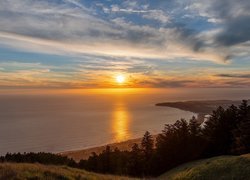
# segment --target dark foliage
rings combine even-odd
[[[248,105],[246,100],[243,100],[242,104],[239,106],[238,113],[238,122],[234,131],[234,142],[232,150],[233,153],[241,154],[250,152],[250,106]]]
[[[76,167],[78,166],[76,162],[72,159],[58,155],[50,153],[38,152],[40,153],[34,153],[30,152],[32,153],[26,153],[22,154],[20,153],[16,153],[12,154],[8,153],[4,156],[0,157],[0,162],[7,162],[26,163],[38,163],[42,164],[61,165],[66,165],[72,167]]]
[[[232,105],[232,106],[225,110],[221,107],[214,111],[213,112],[210,118],[206,123],[203,133],[204,136],[207,141],[208,146],[206,150],[206,154],[209,156],[214,155],[212,156],[226,154],[230,154],[232,145],[234,140],[234,136],[233,131],[236,129],[237,125],[241,120],[239,118],[239,112],[238,108]]]
[[[200,126],[194,118],[192,118],[189,123],[183,119],[178,121],[172,125],[165,125],[165,127],[162,134],[158,135],[157,139],[156,150],[157,157],[158,159],[156,175],[160,174],[180,164],[199,158],[204,148],[204,140],[201,134],[201,130]]]
[[[203,158],[211,157],[219,155],[232,154],[241,154],[250,152],[250,107],[247,103],[247,101],[243,101],[239,108],[233,105],[226,109],[219,107],[212,114],[208,121],[206,121],[202,129],[194,116],[189,122],[183,119],[177,121],[173,124],[166,124],[161,134],[158,135],[155,142],[151,134],[147,131],[143,137],[140,145],[134,144],[131,151],[121,151],[118,149],[112,150],[109,146],[100,154],[93,153],[87,160],[82,160],[78,163],[65,157],[48,153],[42,153],[8,154],[0,159],[3,162],[24,162],[61,165],[65,165],[73,167],[83,168],[87,170],[102,173],[125,175],[140,177],[151,177],[159,175],[174,167],[175,167],[183,163]]]

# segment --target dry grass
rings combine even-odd
[[[131,178],[118,176],[106,175],[99,174],[86,171],[65,166],[61,166],[45,165],[38,164],[18,163],[0,163],[0,180],[25,180],[23,179],[38,180],[42,179],[51,180],[94,180],[98,179],[107,180],[128,180],[133,178]]]

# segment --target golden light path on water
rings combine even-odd
[[[113,112],[112,125],[112,130],[114,135],[115,141],[116,142],[120,142],[130,138],[130,117],[129,112],[126,107],[122,102],[119,102],[119,103],[115,105]]]

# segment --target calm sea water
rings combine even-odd
[[[141,137],[147,129],[153,134],[159,133],[163,128],[164,124],[172,123],[181,118],[189,119],[194,115],[193,113],[166,107],[156,107],[154,103],[169,101],[195,100],[218,99],[250,99],[250,89],[149,89],[145,90],[139,89],[133,90],[129,89],[117,90],[11,90],[0,90],[0,154],[2,155],[8,152],[28,152],[32,151],[36,152],[40,151],[55,152],[86,148],[129,139]]]

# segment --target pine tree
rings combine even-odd
[[[191,136],[197,137],[196,136],[200,135],[201,130],[200,125],[197,121],[197,119],[193,116],[191,120],[190,118],[189,125],[189,129]]]
[[[111,151],[112,153],[110,146],[106,146],[106,149],[102,152],[103,156],[103,170],[106,174],[107,172],[110,173],[111,169]]]
[[[151,158],[149,157],[151,157],[153,152],[154,142],[152,135],[147,131],[146,131],[141,142],[142,152],[143,150],[144,155],[147,160]]]
[[[210,156],[225,154],[228,154],[229,151],[231,151],[231,143],[229,142],[231,138],[230,135],[231,131],[232,130],[228,128],[228,123],[225,118],[225,111],[222,107],[218,107],[212,114],[208,121],[205,123],[205,127],[203,131],[203,134],[208,144],[207,155]]]
[[[234,149],[236,153],[241,154],[250,152],[250,105],[249,107],[246,100],[243,100],[241,105],[239,107],[239,116],[240,118],[238,127],[235,134],[235,141],[236,146],[234,148],[236,149]]]
[[[142,155],[141,150],[138,145],[138,144],[135,143],[132,147],[132,151],[130,152],[130,156],[128,168],[129,170],[129,174],[133,176],[140,176],[142,173]]]
[[[249,109],[249,108],[247,100],[243,100],[239,107],[239,116],[241,120],[244,120],[247,116]]]
[[[154,146],[154,141],[152,135],[147,131],[146,131],[141,142],[143,164],[143,175],[145,176],[149,176],[147,175],[151,174],[152,168],[150,166],[152,165],[152,161]]]

